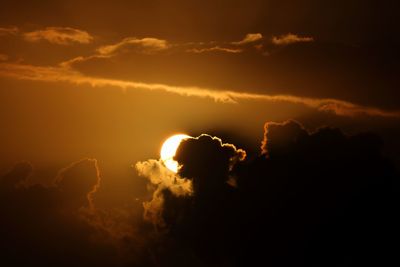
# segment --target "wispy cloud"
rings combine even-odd
[[[278,36],[273,36],[272,39],[272,43],[276,45],[282,46],[291,44],[295,43],[306,42],[311,42],[315,41],[313,37],[299,36],[295,34],[289,33],[287,34],[286,34]]]
[[[250,43],[256,42],[262,39],[263,37],[261,33],[248,33],[242,40],[235,42],[231,42],[231,44],[236,45],[242,45]]]
[[[120,52],[128,49],[132,47],[138,49],[142,52],[147,53],[152,53],[168,49],[170,44],[165,40],[149,37],[144,38],[140,39],[133,37],[128,37],[119,42],[115,44],[103,46],[97,49],[97,52],[101,55],[113,55]]]
[[[23,35],[25,39],[30,42],[37,42],[43,40],[47,41],[54,44],[65,45],[69,45],[75,43],[87,44],[92,42],[93,38],[88,32],[81,30],[68,27],[46,27],[45,29],[24,33]]]
[[[239,53],[243,51],[242,49],[234,48],[229,48],[225,47],[215,46],[216,47],[202,48],[193,48],[186,50],[187,52],[196,53],[213,52],[218,52],[235,53]]]
[[[17,27],[13,26],[14,27],[0,27],[0,36],[10,35],[14,35],[18,34],[19,30]]]
[[[26,80],[50,82],[67,82],[75,84],[87,84],[94,87],[101,86],[110,86],[122,89],[135,89],[155,91],[162,91],[175,94],[182,96],[193,97],[208,98],[218,102],[227,103],[236,103],[241,100],[249,100],[275,102],[286,102],[303,105],[324,112],[331,112],[340,116],[354,116],[363,115],[389,117],[400,117],[400,111],[389,111],[373,107],[364,106],[345,101],[329,98],[313,98],[288,95],[274,95],[262,94],[224,90],[220,90],[209,88],[174,86],[164,84],[150,83],[146,83],[113,79],[109,79],[87,76],[70,68],[60,67],[48,67],[28,65],[16,63],[0,63],[0,75],[17,79]]]

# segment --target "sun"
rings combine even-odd
[[[177,134],[170,137],[163,143],[160,153],[161,160],[168,169],[176,173],[178,172],[178,166],[179,166],[178,162],[173,159],[178,148],[182,140],[186,139],[191,138],[191,136],[184,134]]]

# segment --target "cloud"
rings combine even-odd
[[[122,89],[135,89],[155,91],[162,91],[188,97],[193,97],[208,98],[218,102],[227,103],[236,103],[241,100],[254,101],[281,102],[285,102],[302,105],[312,108],[322,112],[331,112],[339,116],[361,116],[400,117],[400,110],[389,111],[373,107],[363,106],[346,101],[329,98],[313,98],[289,95],[275,95],[261,94],[246,92],[223,90],[219,90],[211,88],[172,86],[164,84],[148,83],[101,78],[88,76],[69,68],[63,67],[49,67],[37,66],[15,63],[0,63],[0,76],[10,77],[16,79],[49,82],[68,82],[74,84],[87,84],[93,86],[110,86]]]
[[[96,159],[84,159],[79,161],[75,162],[64,168],[59,171],[54,181],[55,186],[56,186],[63,192],[71,197],[76,196],[83,204],[86,200],[89,205],[85,205],[92,209],[94,208],[94,202],[93,197],[96,192],[100,186],[101,179],[99,167]],[[82,175],[86,177],[85,179],[81,179]]]
[[[89,202],[87,197],[99,182],[97,174],[96,160],[84,159],[74,163],[60,171],[54,185],[47,186],[39,184],[15,186],[27,180],[33,171],[32,165],[26,162],[18,163],[13,169],[0,179],[0,213],[3,218],[0,223],[0,231],[1,237],[0,246],[2,250],[2,262],[8,266],[21,266],[28,265],[33,262],[48,265],[68,266],[70,264],[77,266],[86,266],[94,263],[99,264],[103,261],[109,264],[117,259],[117,254],[114,248],[109,243],[96,242],[92,239],[97,235],[96,229],[92,228],[83,218],[83,209],[88,206]],[[103,251],[108,251],[107,256],[102,255]],[[65,251],[69,251],[66,257]]]
[[[31,163],[26,161],[22,161],[24,162],[20,162],[16,163],[10,171],[0,179],[0,190],[14,190],[20,185],[28,179],[31,174],[33,170],[33,167]]]
[[[189,254],[195,254],[206,265],[219,265],[226,262],[230,266],[244,266],[253,265],[262,261],[271,266],[306,266],[315,265],[326,266],[337,260],[343,263],[381,261],[384,254],[394,260],[397,254],[393,251],[388,253],[392,244],[390,235],[398,226],[398,219],[391,215],[400,202],[393,184],[399,176],[382,155],[382,140],[372,133],[363,133],[351,136],[346,135],[338,129],[324,128],[311,132],[294,120],[281,123],[266,122],[261,155],[244,160],[244,155],[233,145],[223,146],[220,139],[206,135],[182,141],[175,158],[182,166],[178,174],[193,180],[193,194],[186,197],[177,196],[168,190],[162,191],[163,198],[161,215],[166,228],[171,229],[165,233],[169,240],[183,245]],[[237,179],[237,187],[230,186],[227,182],[229,175]],[[242,160],[231,161],[232,156]],[[367,257],[365,251],[371,252]]]
[[[246,157],[246,153],[243,149],[238,149],[232,144],[223,143],[220,138],[211,136],[206,134],[203,134],[198,137],[192,137],[182,141],[177,151],[175,158],[182,166],[178,173],[172,172],[165,166],[161,160],[150,159],[146,161],[136,163],[135,167],[139,175],[147,178],[153,187],[152,200],[143,203],[144,209],[144,219],[152,223],[157,227],[161,229],[165,228],[167,223],[164,219],[165,203],[169,198],[169,194],[181,198],[191,198],[195,192],[199,192],[199,187],[204,190],[203,186],[213,185],[214,189],[220,186],[231,186],[228,181],[230,177],[229,173],[234,165],[239,161],[243,161]],[[187,161],[186,153],[192,153],[191,161]],[[211,173],[219,173],[219,177],[210,176]],[[210,179],[215,182],[210,184]]]
[[[169,48],[169,43],[165,40],[149,37],[143,38],[141,39],[133,37],[128,37],[119,42],[115,44],[103,46],[97,49],[97,51],[100,55],[109,56],[122,52],[130,48],[134,48],[143,53],[147,53],[149,54],[165,50]]]
[[[45,29],[24,33],[23,35],[25,39],[30,42],[37,42],[43,40],[45,40],[51,43],[61,45],[70,45],[74,43],[87,44],[92,42],[93,38],[88,32],[81,30],[68,27],[46,27]]]
[[[218,52],[235,53],[240,53],[244,50],[236,48],[229,48],[217,46],[213,46],[215,47],[203,48],[194,48],[186,50],[188,52],[200,54],[200,53],[211,52]]]
[[[156,158],[135,164],[137,172],[148,179],[152,191],[151,200],[144,207],[144,220],[133,217],[129,206],[116,209],[101,209],[95,205],[94,197],[101,183],[100,167],[95,159],[81,159],[60,170],[51,186],[25,183],[35,171],[30,162],[21,162],[0,179],[0,245],[3,263],[8,266],[26,266],[33,262],[46,266],[188,266],[241,266],[256,265],[261,261],[270,266],[327,266],[339,262],[343,265],[377,263],[392,264],[399,261],[392,243],[399,239],[398,226],[400,222],[396,213],[399,203],[399,174],[390,161],[383,156],[383,142],[377,135],[370,133],[347,135],[338,129],[324,127],[311,132],[297,121],[265,122],[261,154],[250,155],[233,144],[224,143],[220,138],[205,134],[182,141],[174,158],[183,166],[177,174],[171,172]],[[231,178],[235,179],[236,187],[228,183]]]
[[[13,35],[15,35],[19,33],[19,31],[18,27],[17,27],[13,26],[15,27],[11,27],[3,28],[5,27],[0,27],[0,36]]]
[[[264,138],[261,145],[261,153],[268,156],[268,152],[271,151],[273,152],[278,151],[278,153],[285,151],[298,141],[297,139],[309,133],[303,128],[301,124],[292,120],[281,123],[269,122],[264,124]]]
[[[246,36],[241,40],[236,42],[232,42],[233,45],[243,45],[256,42],[261,40],[263,37],[261,33],[248,33],[250,34],[246,34]]]
[[[83,159],[72,163],[59,171],[53,183],[49,185],[39,184],[32,184],[29,177],[36,175],[34,168],[29,162],[21,162],[15,165],[10,171],[0,178],[0,213],[2,217],[0,224],[0,247],[2,251],[2,262],[7,266],[26,266],[33,262],[47,266],[129,266],[149,266],[149,255],[147,251],[152,249],[152,237],[148,236],[149,230],[142,227],[141,221],[133,214],[131,205],[124,208],[104,209],[95,206],[94,199],[101,182],[99,166],[96,159]]]
[[[286,34],[278,36],[273,36],[272,39],[272,43],[275,45],[282,46],[291,44],[295,43],[306,42],[313,42],[315,38],[311,37],[304,37],[296,35],[296,34],[289,33],[287,34]]]
[[[165,228],[165,223],[162,216],[164,204],[164,193],[166,190],[179,197],[189,196],[193,193],[192,182],[188,179],[184,178],[168,169],[162,162],[161,160],[150,159],[143,162],[136,162],[135,167],[139,175],[147,178],[154,187],[151,200],[143,203],[144,211],[144,219],[152,223],[156,227]]]

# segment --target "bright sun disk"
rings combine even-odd
[[[180,144],[182,140],[189,138],[191,137],[185,134],[177,134],[170,137],[163,143],[160,154],[161,159],[166,167],[170,170],[176,173],[178,172],[178,168],[179,166],[178,162],[173,159]]]

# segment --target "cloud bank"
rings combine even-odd
[[[381,154],[382,142],[378,136],[367,132],[348,137],[338,129],[323,128],[311,133],[294,120],[281,123],[266,122],[260,156],[246,160],[232,161],[231,156],[243,158],[234,146],[225,147],[208,135],[183,141],[179,147],[175,158],[182,166],[178,174],[189,178],[193,183],[193,193],[183,197],[166,190],[161,192],[163,198],[161,215],[166,229],[164,240],[173,240],[190,251],[202,265],[249,266],[262,262],[272,266],[324,266],[339,263],[349,264],[355,262],[362,264],[397,261],[395,253],[389,252],[398,235],[398,220],[393,213],[400,201],[397,195],[398,185],[393,184],[398,177],[396,171]],[[236,177],[236,187],[226,182],[230,176]]]
[[[149,181],[149,199],[143,207],[144,216],[133,217],[130,206],[116,209],[102,209],[96,206],[96,195],[101,185],[101,167],[95,159],[84,159],[73,163],[59,171],[52,185],[33,184],[27,183],[35,167],[22,161],[0,179],[0,226],[2,261],[8,266],[26,266],[33,262],[48,266],[189,266],[250,266],[261,262],[273,266],[324,266],[341,264],[388,265],[398,262],[397,251],[393,245],[399,239],[397,208],[399,204],[399,175],[389,160],[382,155],[382,140],[373,133],[364,133],[348,136],[338,129],[324,128],[311,132],[296,121],[266,122],[260,154],[247,156],[245,151],[216,137],[205,134],[182,141],[174,158],[183,166],[177,174],[169,172],[159,160],[153,159],[136,163],[136,170]]]

